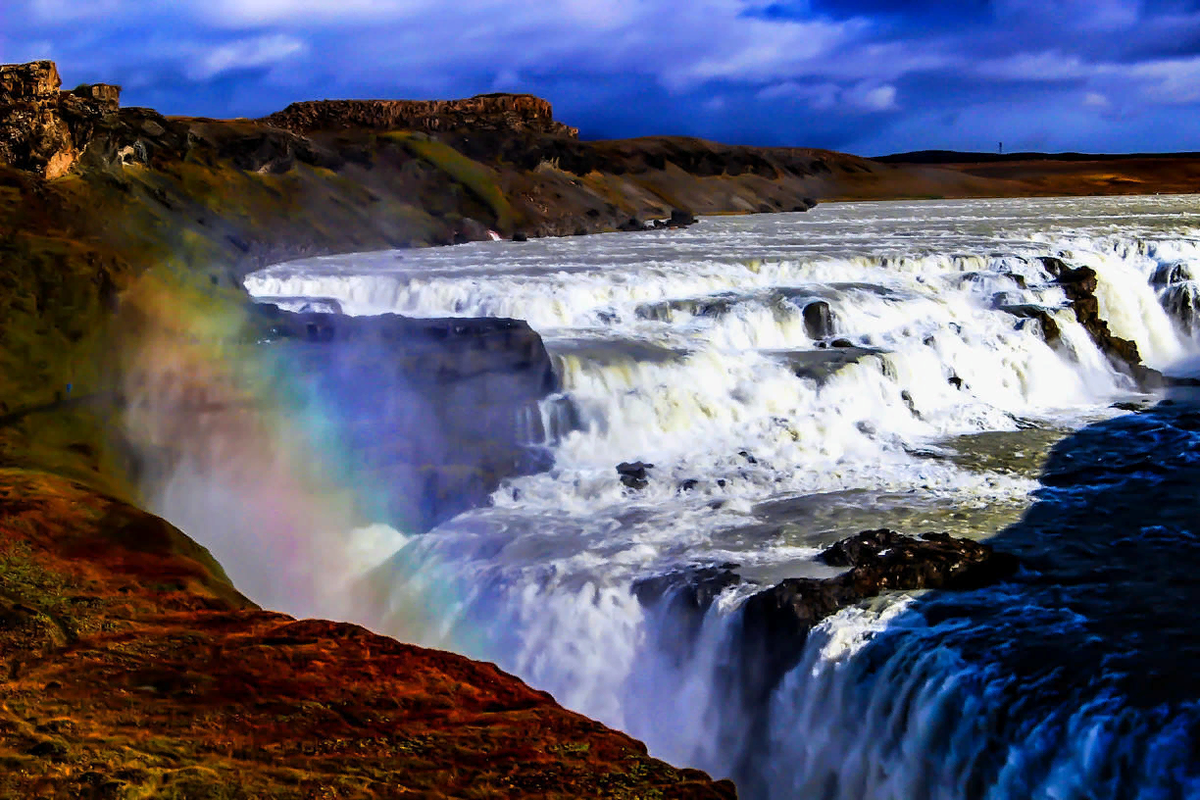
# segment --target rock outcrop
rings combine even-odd
[[[545,470],[551,465],[537,404],[557,389],[557,380],[541,338],[523,321],[504,319],[412,319],[392,314],[359,318],[329,313],[288,313],[269,305],[256,307],[270,348],[296,379],[309,384],[308,397],[333,410],[343,448],[354,454],[355,482],[387,487],[388,508],[364,510],[384,514],[404,530],[424,530],[464,510],[484,503],[504,478]]]
[[[863,532],[835,544],[819,556],[829,566],[849,568],[839,576],[825,579],[791,578],[750,597],[743,606],[739,657],[750,666],[745,673],[753,679],[744,686],[748,702],[763,703],[768,693],[799,658],[806,636],[817,623],[843,608],[888,591],[928,589],[966,590],[983,587],[1012,576],[1018,566],[1015,557],[975,541],[930,532],[914,538],[884,529]]]
[[[886,592],[925,589],[967,590],[984,587],[1011,577],[1018,567],[1017,558],[975,541],[934,533],[913,537],[884,529],[865,531],[834,544],[818,556],[827,566],[847,569],[831,578],[791,578],[754,593],[743,602],[722,645],[727,654],[715,676],[718,686],[713,694],[726,703],[742,705],[747,713],[722,716],[722,728],[712,735],[728,749],[735,764],[732,776],[745,794],[765,795],[763,754],[770,752],[768,727],[770,694],[801,658],[809,632],[820,622],[841,610]],[[748,590],[736,564],[696,565],[637,582],[633,590],[642,606],[658,617],[669,617],[669,622],[658,627],[666,635],[657,640],[664,657],[680,664],[691,658],[702,631],[712,631],[703,624],[710,609],[722,593],[740,586],[740,593]]]
[[[1098,279],[1096,272],[1089,267],[1072,268],[1060,258],[1048,256],[1040,258],[1047,271],[1054,276],[1066,295],[1076,318],[1089,334],[1097,346],[1115,366],[1132,376],[1139,386],[1145,389],[1159,388],[1165,383],[1161,373],[1144,365],[1136,342],[1113,335],[1107,323],[1099,314],[1099,302],[1095,295]],[[1057,326],[1043,328],[1048,342],[1052,343],[1057,336]]]
[[[513,134],[531,133],[577,138],[578,130],[554,120],[551,103],[532,95],[497,93],[456,100],[331,100],[298,102],[262,119],[263,123],[305,135],[318,131],[333,131],[349,129],[380,130],[407,130],[441,133],[468,131],[472,133],[501,132]]]
[[[0,162],[51,179],[61,176],[73,166],[92,138],[97,125],[118,111],[120,87],[104,84],[84,85],[70,92],[60,92],[61,80],[55,64],[48,60],[18,65],[0,65]]]

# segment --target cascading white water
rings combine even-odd
[[[278,265],[246,279],[255,296],[335,299],[347,313],[518,317],[541,332],[561,374],[563,393],[545,406],[557,418],[553,470],[506,483],[492,503],[411,540],[372,580],[389,585],[388,609],[364,609],[362,618],[404,637],[496,661],[570,706],[643,738],[656,755],[726,775],[738,769],[737,739],[754,723],[719,689],[730,671],[738,606],[754,586],[728,589],[686,638],[668,610],[643,608],[632,592],[635,580],[687,565],[736,562],[743,577],[762,583],[826,569],[811,561],[819,547],[862,528],[913,521],[985,537],[1028,504],[1037,465],[1001,473],[964,466],[946,454],[954,437],[985,432],[1074,427],[1112,414],[1107,404],[1136,387],[1100,353],[1073,316],[1040,258],[1045,255],[1097,270],[1099,306],[1115,335],[1135,340],[1148,364],[1166,369],[1197,354],[1197,343],[1165,311],[1149,282],[1164,263],[1200,263],[1200,211],[1190,199],[1157,198],[820,205],[810,214],[705,220],[692,229],[320,258]],[[872,611],[852,608],[825,622],[810,639],[799,665],[772,696],[769,724],[772,757],[755,762],[772,797],[973,797],[978,755],[965,744],[939,767],[920,756],[929,739],[971,724],[947,715],[989,679],[958,665],[951,645],[925,656],[906,648],[860,693],[861,654],[879,650],[869,633],[921,625],[902,600],[885,599]],[[1053,762],[1032,794],[1067,798],[1082,766]],[[623,487],[613,467],[632,459],[653,463],[645,490]],[[811,338],[803,310],[815,302],[828,303],[833,329]],[[1061,329],[1057,347],[1046,345],[1038,321],[1023,309],[1044,310]],[[1021,796],[1019,780],[1010,776],[995,796]],[[1082,735],[1090,730],[1086,708],[1071,722]],[[921,714],[896,711],[900,703],[922,706]]]

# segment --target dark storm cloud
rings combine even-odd
[[[255,116],[300,99],[335,97],[417,97],[460,96],[498,90],[534,92],[553,100],[559,117],[597,138],[671,132],[746,143],[824,146],[871,154],[917,148],[994,149],[1001,138],[1007,146],[1062,150],[1200,150],[1200,3],[1182,0],[695,0],[686,4],[667,0],[578,0],[533,4],[504,0],[199,0],[154,4],[119,0],[9,0],[0,12],[0,60],[55,58],[67,83],[108,80],[124,84],[126,101],[174,113]]]

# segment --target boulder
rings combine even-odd
[[[61,80],[55,62],[44,60],[21,64],[12,64],[0,65],[0,104],[7,104],[30,101],[49,100],[56,97],[61,85]]]
[[[1160,303],[1164,309],[1188,335],[1194,335],[1196,331],[1200,329],[1200,288],[1196,282],[1189,280],[1167,286],[1160,296]]]
[[[119,103],[121,87],[113,84],[84,84],[72,89],[71,94],[94,102],[107,111],[114,112],[119,109]],[[161,128],[158,134],[151,135],[161,135]]]
[[[623,462],[617,465],[616,469],[620,480],[626,487],[637,490],[645,488],[648,484],[648,470],[653,468],[654,464],[639,461],[635,462]]]
[[[825,301],[814,301],[805,305],[802,312],[806,333],[810,339],[815,340],[822,339],[833,334],[833,319],[829,304]]]
[[[1194,280],[1194,275],[1191,268],[1187,262],[1175,262],[1159,265],[1156,269],[1151,279],[1151,284],[1157,287],[1162,287],[1174,285]]]
[[[672,228],[680,228],[689,226],[695,224],[697,220],[694,214],[688,211],[677,209],[672,209],[670,217],[664,226]]]

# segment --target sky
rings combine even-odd
[[[532,92],[553,102],[556,116],[590,139],[658,134],[689,135],[740,144],[824,147],[868,156],[922,149],[1113,152],[1200,151],[1200,0],[596,0],[0,0],[0,63],[53,58],[68,88],[83,82],[121,83],[123,104],[151,107],[169,115],[261,116],[299,100],[334,98],[451,98],[496,91]]]

